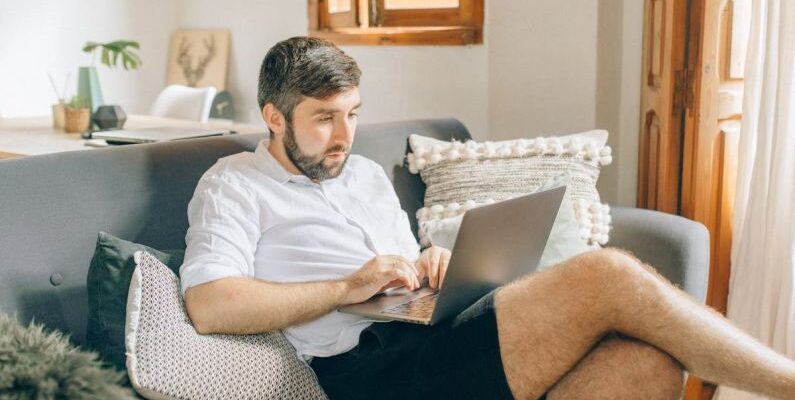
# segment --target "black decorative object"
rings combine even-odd
[[[222,91],[215,95],[211,108],[210,118],[234,120],[235,111],[233,99],[231,95],[228,91]]]
[[[92,122],[96,125],[99,130],[120,129],[122,128],[126,120],[126,114],[120,106],[116,105],[104,105],[98,107],[92,118]]]

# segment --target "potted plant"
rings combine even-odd
[[[92,61],[91,66],[84,66],[79,68],[78,81],[78,96],[86,103],[93,113],[98,107],[103,104],[102,96],[95,64],[98,52],[100,53],[101,63],[111,68],[116,67],[121,60],[121,66],[126,70],[135,69],[143,63],[133,49],[140,49],[139,43],[135,41],[118,40],[109,43],[87,42],[83,48],[83,52],[92,54]]]
[[[87,103],[83,99],[78,96],[74,96],[65,104],[64,109],[65,118],[64,121],[64,128],[67,133],[76,133],[88,130],[90,122],[91,113]]]

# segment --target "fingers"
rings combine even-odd
[[[436,246],[429,247],[420,257],[420,261],[427,271],[429,286],[434,289],[439,288],[446,272],[446,267],[449,261],[449,250]]]
[[[391,281],[384,285],[379,289],[377,293],[382,293],[388,289],[403,286],[405,285],[403,281],[402,281],[398,279]]]
[[[421,256],[413,262],[415,268],[418,272],[418,278],[421,282],[426,276],[428,276],[428,265],[426,258]]]
[[[416,275],[404,264],[399,265],[396,270],[399,277],[404,283],[406,288],[410,290],[416,290],[419,286],[419,282]]]
[[[440,270],[439,265],[441,257],[441,253],[440,248],[434,246],[428,249],[429,265],[429,287],[436,289],[439,285],[439,274]]]
[[[416,265],[407,259],[401,256],[398,256],[398,258],[401,262],[410,267],[412,271],[413,271],[415,276],[419,276],[421,274],[420,273]]]
[[[417,269],[413,263],[402,257],[397,256],[390,257],[392,264],[392,266],[397,278],[401,280],[409,290],[414,290],[420,287]]]
[[[442,260],[440,264],[439,271],[439,289],[443,284],[444,280],[451,256],[451,251],[444,249],[442,253],[443,253],[441,258]]]

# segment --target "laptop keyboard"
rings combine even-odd
[[[382,312],[387,313],[405,315],[418,318],[431,317],[438,295],[438,293],[433,294],[417,298],[408,302],[404,303],[382,310]]]

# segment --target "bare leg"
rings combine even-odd
[[[684,387],[684,373],[681,365],[669,355],[652,346],[635,339],[615,334],[610,334],[605,337],[570,371],[548,391],[547,400],[589,400],[593,399],[630,400],[640,399],[649,400],[680,400]]]
[[[550,269],[521,279],[500,289],[495,296],[495,307],[502,360],[508,382],[515,397],[522,399],[536,399],[564,376],[606,332],[617,331],[639,339],[660,349],[674,357],[691,373],[710,381],[777,398],[795,398],[795,363],[763,345],[732,325],[718,313],[698,303],[635,258],[617,250],[607,249],[583,254]]]

